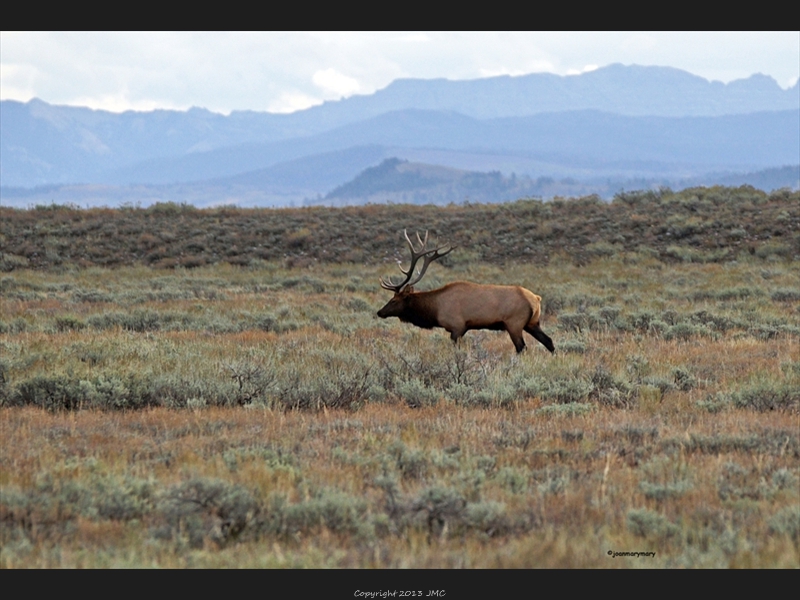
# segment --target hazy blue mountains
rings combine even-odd
[[[39,100],[0,102],[0,198],[4,204],[24,205],[41,201],[100,203],[175,201],[276,205],[324,199],[333,190],[389,158],[476,173],[497,172],[517,181],[555,178],[597,183],[630,179],[675,182],[712,174],[718,178],[771,171],[759,181],[775,181],[781,167],[800,165],[800,87],[783,90],[774,80],[761,74],[722,85],[673,68],[612,65],[586,74],[565,77],[543,74],[462,81],[400,79],[374,94],[349,98],[286,115],[237,110],[227,116],[203,110],[111,113],[83,108],[50,105]]]
[[[710,81],[675,68],[615,64],[580,75],[564,76],[542,73],[519,76],[504,76],[465,81],[406,79],[397,80],[370,96],[355,96],[343,101],[329,103],[309,111],[316,111],[320,120],[326,118],[331,126],[339,119],[346,122],[351,111],[356,108],[363,117],[375,116],[380,113],[411,108],[452,111],[479,119],[531,115],[537,113],[592,109],[624,115],[692,116],[714,116],[772,110],[797,109],[800,104],[797,83],[791,90],[783,90],[771,77],[758,74],[726,84]]]

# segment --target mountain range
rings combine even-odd
[[[343,201],[331,193],[390,158],[395,169],[446,167],[456,184],[450,202],[471,197],[464,185],[494,171],[519,189],[520,181],[554,180],[600,186],[606,196],[614,186],[678,184],[690,181],[712,183],[749,174],[762,185],[797,187],[794,167],[800,164],[800,86],[784,90],[771,78],[760,74],[723,85],[673,68],[612,65],[579,75],[530,74],[463,81],[402,79],[371,95],[353,96],[286,115],[238,110],[226,116],[201,109],[114,113],[80,107],[56,106],[37,99],[24,103],[8,100],[0,101],[0,200],[5,205],[25,206],[37,202],[72,202],[80,205],[172,201],[202,204],[278,205]],[[376,201],[382,190],[362,187],[363,195],[347,202]],[[448,201],[441,188],[434,197]]]

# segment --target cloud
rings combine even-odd
[[[578,75],[596,70],[600,67],[595,64],[589,64],[580,69],[568,69],[565,75]]]
[[[178,110],[186,110],[192,107],[185,105],[177,105],[171,102],[159,101],[151,99],[133,100],[129,98],[127,93],[115,93],[113,94],[104,94],[93,96],[77,96],[71,99],[65,104],[76,106],[83,106],[97,110],[101,110],[119,113],[127,111],[152,111],[157,109]]]
[[[630,52],[650,51],[658,47],[658,40],[656,36],[652,34],[641,32],[626,34],[619,45],[621,49]]]
[[[316,71],[312,78],[313,83],[326,92],[326,96],[333,96],[337,98],[350,96],[358,92],[361,88],[357,80],[343,74],[332,68]]]
[[[522,65],[514,67],[504,66],[489,68],[479,68],[478,73],[480,77],[492,77],[504,75],[515,76],[519,76],[534,73],[557,73],[555,65],[551,62],[547,60],[528,60]]]
[[[271,102],[266,108],[267,112],[278,113],[291,113],[299,110],[303,110],[323,103],[323,100],[297,91],[283,92],[279,97]]]
[[[595,66],[615,63],[672,66],[707,78],[726,82],[759,72],[768,74],[787,87],[796,81],[800,68],[797,51],[800,32],[372,32],[3,32],[0,36],[0,98],[26,101],[34,96],[55,104],[79,104],[114,110],[201,106],[224,114],[234,110],[294,111],[355,94],[369,94],[400,78],[445,78],[453,80],[544,72],[561,75],[586,72]]]
[[[398,41],[405,42],[427,42],[431,41],[431,37],[425,33],[421,32],[411,32],[402,34],[394,38]]]
[[[28,65],[22,65],[5,63],[0,65],[0,88],[2,91],[2,99],[11,99],[25,102],[36,96],[35,84],[38,73],[35,67]]]

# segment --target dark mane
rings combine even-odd
[[[410,323],[418,327],[428,329],[440,326],[437,319],[434,306],[428,293],[422,292],[410,295],[407,301],[408,305],[404,314],[399,317],[401,321]]]

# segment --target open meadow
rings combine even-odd
[[[2,208],[0,275],[0,567],[521,568],[800,568],[800,194],[735,187],[623,194],[607,205],[594,198],[440,207],[410,205],[271,210],[156,205],[150,209]],[[503,331],[469,331],[456,347],[443,329],[426,330],[375,315],[391,296],[378,282],[408,262],[402,231],[429,230],[457,248],[432,266],[418,287],[429,290],[454,280],[523,285],[543,298],[542,328],[556,344],[553,355],[528,335],[521,355]]]

